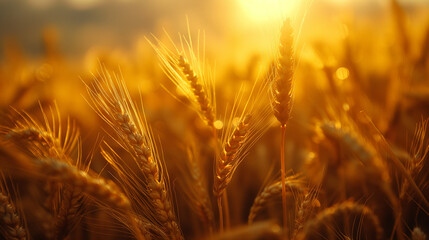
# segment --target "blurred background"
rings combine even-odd
[[[184,107],[169,95],[161,86],[175,90],[161,69],[157,55],[148,42],[158,38],[164,42],[179,43],[179,33],[191,36],[194,42],[194,50],[204,50],[206,64],[210,65],[216,84],[218,119],[224,119],[226,106],[235,96],[241,84],[251,86],[254,80],[263,76],[275,57],[279,42],[279,30],[284,19],[291,18],[297,39],[295,47],[299,61],[296,77],[294,117],[291,124],[297,123],[304,132],[308,132],[315,118],[326,117],[326,108],[322,105],[323,99],[340,94],[345,110],[350,108],[363,109],[375,120],[382,131],[387,133],[398,126],[404,126],[403,131],[394,133],[393,140],[398,139],[413,131],[417,119],[427,114],[420,109],[427,104],[429,92],[427,86],[429,46],[429,0],[209,0],[205,1],[185,0],[179,1],[157,0],[0,0],[0,90],[0,106],[4,115],[10,113],[10,106],[36,113],[40,106],[51,106],[55,100],[63,116],[71,116],[81,129],[92,129],[97,132],[99,119],[85,101],[85,90],[83,82],[91,82],[101,63],[111,70],[121,71],[134,96],[144,96],[146,113],[160,126],[171,124],[173,129],[186,130],[186,123],[181,125],[176,121],[165,123],[170,118],[177,120],[176,110]]]
[[[0,79],[5,93],[0,96],[0,102],[3,107],[10,105],[25,109],[30,104],[42,98],[55,99],[66,109],[79,112],[79,98],[71,99],[63,93],[73,91],[73,85],[77,86],[76,95],[81,94],[81,79],[97,68],[99,62],[114,67],[119,67],[134,80],[145,86],[142,90],[148,92],[165,79],[154,53],[145,37],[153,40],[152,35],[165,40],[165,35],[169,34],[174,42],[178,42],[178,33],[190,33],[195,40],[200,30],[200,40],[205,43],[206,60],[215,69],[217,82],[228,81],[254,80],[269,65],[276,53],[280,26],[285,18],[292,18],[299,40],[296,48],[303,66],[308,65],[317,70],[330,69],[334,75],[338,73],[341,79],[348,79],[349,69],[340,62],[349,55],[355,65],[366,63],[361,70],[363,74],[380,75],[387,74],[402,57],[394,55],[403,50],[408,57],[421,61],[427,55],[424,46],[427,39],[429,0],[421,0],[232,0],[183,1],[157,0],[0,0],[0,65]],[[316,76],[318,85],[327,85],[326,80]],[[233,92],[235,85],[222,91]],[[20,92],[20,88],[26,89],[25,94]],[[301,96],[297,88],[297,99]]]
[[[84,83],[92,83],[101,63],[109,69],[121,72],[134,99],[142,99],[148,120],[160,140],[172,182],[181,177],[174,165],[186,158],[185,144],[190,134],[201,144],[203,155],[210,159],[213,155],[210,149],[210,131],[193,111],[172,97],[161,85],[180,98],[160,67],[159,59],[147,40],[154,42],[155,37],[169,43],[167,33],[175,44],[179,43],[178,33],[190,34],[195,43],[199,40],[216,81],[217,119],[225,119],[227,106],[232,103],[241,85],[252,86],[255,80],[264,76],[275,59],[279,43],[279,31],[284,18],[291,18],[297,39],[296,48],[298,63],[296,71],[295,102],[287,132],[286,165],[298,173],[308,165],[307,175],[322,178],[317,162],[319,148],[317,124],[324,121],[339,121],[345,126],[357,117],[362,110],[370,116],[377,127],[394,147],[404,151],[409,148],[416,123],[429,116],[429,0],[203,0],[0,0],[0,125],[12,126],[15,118],[11,107],[26,111],[37,119],[42,119],[41,110],[56,105],[64,119],[58,120],[66,125],[66,117],[70,116],[82,133],[83,153],[88,153],[98,140],[99,134],[108,128],[85,102],[86,91]],[[261,139],[238,170],[231,183],[232,197],[239,200],[233,203],[233,225],[244,223],[254,198],[268,178],[278,173],[269,174],[272,165],[278,163],[280,138],[278,128],[272,127]],[[188,222],[186,207],[179,194],[178,208],[184,219],[182,228],[186,235],[196,234],[192,224]],[[107,166],[102,156],[95,156],[91,166],[98,173]],[[109,178],[109,169],[102,173]],[[391,229],[388,220],[384,228]]]
[[[50,34],[55,35],[59,50],[68,59],[80,59],[90,50],[97,48],[133,52],[143,36],[159,33],[163,27],[171,34],[178,32],[186,32],[186,16],[188,16],[192,29],[202,29],[206,31],[208,46],[223,49],[230,47],[237,49],[253,47],[257,44],[258,48],[251,48],[264,50],[272,45],[273,36],[266,37],[272,31],[277,31],[278,21],[287,16],[295,16],[298,8],[307,8],[308,13],[303,31],[307,33],[328,35],[332,38],[336,38],[343,33],[343,24],[355,24],[374,23],[374,19],[385,19],[389,5],[389,0],[318,0],[312,1],[280,0],[211,0],[203,1],[185,0],[181,1],[161,0],[6,0],[0,0],[0,38],[4,44],[13,43],[19,45],[29,57],[37,58],[43,54],[43,34]],[[400,0],[399,2],[409,14],[410,20],[415,24],[426,24],[424,9],[428,7],[429,1],[425,0]],[[5,50],[1,49],[1,58],[4,59]],[[307,5],[312,7],[302,7]]]

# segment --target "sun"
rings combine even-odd
[[[292,13],[292,9],[297,5],[297,0],[237,0],[241,8],[245,15],[252,20],[259,22],[271,22],[276,21],[280,19],[284,19],[286,16],[290,16]]]

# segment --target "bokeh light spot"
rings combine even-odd
[[[346,80],[349,76],[350,73],[348,69],[344,67],[341,67],[336,70],[336,75],[338,79],[342,80]]]
[[[214,127],[219,130],[223,128],[224,125],[222,121],[218,120],[217,119],[214,123]]]

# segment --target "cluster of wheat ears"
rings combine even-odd
[[[267,72],[248,89],[238,89],[224,120],[220,121],[216,111],[215,84],[212,72],[205,66],[203,53],[196,52],[190,37],[181,37],[181,46],[174,47],[154,37],[149,40],[158,57],[164,72],[174,84],[177,90],[164,88],[200,117],[198,121],[206,125],[195,131],[189,127],[187,136],[183,138],[181,155],[169,152],[168,145],[160,149],[161,143],[170,141],[153,131],[143,110],[144,97],[137,98],[131,94],[121,73],[113,71],[101,63],[91,78],[82,80],[87,92],[83,94],[88,104],[104,123],[105,133],[93,133],[106,136],[89,143],[85,134],[80,134],[73,119],[62,120],[58,104],[38,107],[42,120],[25,111],[13,108],[7,111],[11,122],[0,127],[1,141],[0,150],[2,173],[0,193],[0,228],[3,239],[94,239],[104,235],[119,239],[358,239],[425,239],[429,224],[428,143],[425,137],[428,120],[419,123],[408,152],[390,144],[385,135],[392,132],[388,127],[381,131],[357,102],[341,102],[345,97],[332,80],[325,114],[310,127],[312,134],[302,171],[295,173],[288,164],[294,160],[285,161],[287,140],[297,137],[289,134],[288,125],[294,112],[294,93],[297,67],[296,34],[290,20],[285,20],[282,26],[277,54]],[[279,154],[274,154],[273,173],[265,172],[267,179],[256,196],[239,198],[234,193],[247,184],[246,180],[235,180],[240,183],[230,186],[243,161],[255,153],[253,149],[269,130]],[[91,167],[92,161],[105,161],[106,170],[96,171]],[[171,179],[170,162],[179,169]],[[349,71],[357,78],[358,73],[350,62]],[[235,213],[247,216],[247,223]],[[192,134],[205,135],[204,141]],[[408,71],[399,75],[406,78]]]

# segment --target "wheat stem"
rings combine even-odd
[[[286,200],[286,185],[285,180],[286,182],[285,166],[284,151],[285,139],[285,135],[286,125],[282,125],[281,128],[281,175],[282,181],[281,179],[282,189],[282,207],[283,227],[283,232],[285,240],[287,237],[287,231],[286,233],[287,225],[287,219]]]
[[[225,188],[225,190],[222,197],[224,203],[225,215],[225,229],[228,230],[229,230],[230,226],[230,214],[228,198],[227,194],[227,190]]]
[[[222,233],[224,232],[223,214],[222,204],[221,200],[222,201],[220,197],[218,197],[217,200],[218,209],[219,213],[219,232]]]

